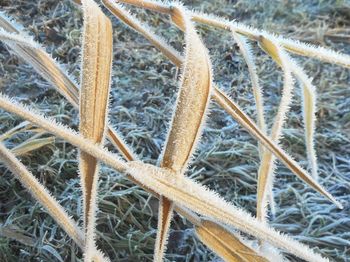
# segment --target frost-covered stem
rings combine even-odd
[[[309,164],[311,168],[311,172],[314,179],[318,180],[318,172],[317,159],[316,152],[314,144],[314,140],[316,117],[316,88],[312,83],[312,79],[309,78],[302,69],[293,58],[290,58],[291,65],[293,73],[299,82],[301,86],[302,90],[303,116],[304,121],[305,137],[307,153]]]
[[[114,168],[116,171],[123,172],[125,171],[126,165],[124,161],[119,158],[116,154],[109,153],[103,148],[97,145],[93,144],[87,139],[84,138],[80,135],[71,129],[62,125],[51,119],[46,118],[39,113],[32,110],[22,105],[17,103],[12,99],[4,95],[0,94],[0,108],[17,115],[46,130],[47,132],[55,135],[78,147],[82,151],[86,152],[104,162]]]
[[[249,120],[245,113],[239,110],[235,103],[224,94],[213,93],[216,97],[216,101],[236,119],[238,120],[243,119],[240,123],[251,132],[253,136],[257,137],[258,136],[262,138],[261,140],[267,148],[279,158],[292,172],[309,185],[332,201],[337,207],[342,208],[342,205],[337,201],[316,181],[309,175],[307,173],[298,163],[289,156],[275,143],[265,136],[253,122]],[[263,152],[266,153],[267,151]]]
[[[131,14],[120,5],[113,0],[102,0],[103,3],[108,10],[126,24],[137,32],[143,35],[147,39],[167,57],[172,61],[179,67],[182,65],[182,58],[180,54],[170,45],[163,39],[152,32],[152,30],[145,25],[141,23],[138,19]]]
[[[258,40],[259,36],[263,35],[270,38],[274,36],[279,44],[288,51],[302,56],[306,56],[325,61],[329,63],[337,64],[344,67],[350,68],[350,56],[348,55],[339,53],[333,50],[308,44],[295,40],[287,39],[283,37],[272,34],[265,31],[256,29],[237,22],[233,22],[213,15],[209,15],[192,10],[191,15],[192,20],[194,21],[225,30],[229,30],[234,29],[234,31],[247,37],[253,40]],[[170,2],[166,4],[158,1],[140,0],[141,1],[130,0],[118,0],[118,2],[129,3],[136,6],[149,9],[153,11],[165,13],[171,15],[173,9]]]
[[[275,143],[278,143],[282,135],[282,129],[285,122],[286,116],[289,110],[292,99],[292,93],[294,86],[294,81],[293,81],[289,58],[279,45],[266,38],[261,38],[260,43],[262,47],[281,67],[284,73],[284,84],[280,103],[277,114],[274,120],[270,137]],[[257,201],[257,218],[265,222],[267,214],[267,197],[272,191],[274,177],[275,163],[275,157],[269,152],[264,152],[259,170]]]
[[[250,77],[252,84],[253,93],[255,100],[257,112],[257,118],[258,126],[263,133],[266,133],[266,126],[264,114],[264,110],[263,93],[262,89],[259,83],[259,80],[256,68],[254,56],[252,52],[250,44],[246,40],[246,38],[240,35],[233,31],[232,34],[234,39],[238,45],[243,56],[247,64]],[[259,144],[260,158],[262,156],[263,149],[260,142]]]

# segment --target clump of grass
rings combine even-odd
[[[286,52],[313,57],[349,67],[348,57],[331,51],[309,46],[217,18],[189,11],[180,4],[167,4],[149,1],[122,1],[170,15],[175,25],[185,33],[186,49],[184,58],[163,40],[134,18],[121,6],[109,0],[102,1],[111,12],[148,39],[182,70],[178,97],[159,167],[138,161],[131,161],[137,159],[121,137],[107,125],[107,109],[110,80],[112,49],[111,25],[109,20],[92,0],[82,1],[84,17],[84,22],[81,85],[80,89],[64,70],[37,44],[17,30],[5,16],[1,16],[0,25],[4,28],[0,32],[0,39],[28,62],[75,106],[79,106],[80,123],[79,134],[22,106],[5,96],[0,96],[0,108],[23,118],[46,131],[78,147],[81,153],[79,157],[81,184],[83,195],[83,230],[79,229],[67,216],[63,211],[59,211],[54,199],[49,197],[43,186],[33,179],[26,179],[32,176],[4,146],[2,151],[3,161],[10,170],[17,175],[25,186],[63,228],[84,250],[84,261],[105,261],[109,259],[97,248],[95,242],[96,233],[95,229],[98,174],[98,161],[105,163],[160,199],[158,218],[158,233],[155,248],[154,261],[161,261],[165,252],[173,210],[177,211],[195,225],[200,239],[222,257],[228,260],[254,259],[258,261],[277,258],[282,259],[279,254],[272,256],[263,248],[266,243],[251,247],[224,225],[228,225],[293,254],[308,261],[323,261],[327,260],[307,247],[289,238],[278,233],[265,223],[260,223],[258,219],[265,221],[267,212],[267,199],[272,197],[274,158],[278,158],[297,176],[341,208],[342,206],[317,180],[317,166],[314,147],[315,91],[308,76]],[[239,123],[251,133],[260,143],[261,167],[259,173],[257,200],[257,219],[246,212],[227,202],[205,187],[184,176],[186,170],[201,135],[201,131],[208,114],[208,107],[210,96]],[[258,116],[258,125],[229,97],[213,83],[210,58],[204,45],[191,20],[229,30],[239,44],[253,80]],[[269,137],[266,131],[261,90],[249,46],[242,36],[257,42],[276,62],[284,71],[284,88],[278,112]],[[293,76],[303,84],[304,118],[306,143],[313,176],[311,176],[281,148],[279,144],[285,119],[290,106],[294,83]],[[103,138],[107,131],[109,138],[129,163],[103,149]],[[242,246],[248,253],[241,253]],[[210,218],[216,222],[211,222],[204,217]]]

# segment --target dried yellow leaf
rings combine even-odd
[[[107,119],[107,111],[111,72],[112,54],[113,45],[112,44],[112,28],[110,20],[105,16],[94,1],[90,0],[83,0],[82,4],[84,12],[84,25],[83,38],[82,61],[81,86],[79,104],[79,111],[80,121],[79,130],[82,136],[97,144],[102,143],[105,134]],[[84,197],[84,218],[87,225],[87,220],[90,206],[91,194],[94,178],[97,172],[97,160],[84,152],[80,152],[80,174],[82,178]]]
[[[260,255],[254,250],[241,242],[231,231],[224,227],[210,220],[203,220],[199,225],[195,227],[197,235],[207,246],[218,254],[222,258],[226,261],[239,262],[268,262],[269,260]]]
[[[98,144],[103,144],[107,127],[108,101],[110,89],[113,48],[113,41],[112,26],[110,21],[104,14],[93,0],[81,0],[84,17],[81,77],[81,83],[79,103],[79,113],[80,119],[79,130],[81,135],[93,143]],[[96,255],[95,244],[95,224],[97,208],[97,191],[99,172],[98,159],[86,152],[80,151],[79,167],[83,191],[84,213],[84,221],[86,233],[86,244],[85,248],[84,261],[88,262],[93,261]]]
[[[161,166],[174,172],[174,176],[182,176],[193,153],[200,136],[211,94],[212,79],[211,72],[211,67],[208,53],[200,38],[197,34],[193,25],[186,13],[186,9],[179,5],[173,8],[175,16],[182,24],[185,32],[186,50],[179,92],[178,95],[176,108],[173,117],[165,147],[163,151],[163,157],[161,162]],[[167,240],[169,228],[173,210],[173,203],[167,199],[161,196],[158,220],[158,230],[155,251],[155,261],[161,261],[163,256]]]

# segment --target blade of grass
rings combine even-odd
[[[169,130],[165,148],[163,152],[163,157],[161,166],[168,168],[176,172],[184,172],[198,141],[205,118],[211,92],[211,83],[212,79],[211,72],[211,68],[208,53],[190,21],[186,17],[185,11],[180,6],[176,7],[179,18],[183,20],[185,25],[186,49],[186,53],[184,61],[183,70],[177,104]]]
[[[6,225],[0,224],[0,236],[12,239],[18,241],[18,242],[28,246],[35,247],[36,243],[38,240],[33,237],[28,236],[15,228],[13,228],[9,225]]]
[[[10,138],[16,134],[20,132],[23,132],[28,130],[32,127],[30,123],[28,121],[24,121],[22,122],[16,126],[7,131],[1,135],[0,136],[0,142],[4,141],[5,140]]]
[[[103,13],[95,2],[91,0],[82,0],[83,18],[84,19],[81,76],[81,84],[79,104],[79,113],[80,119],[79,130],[81,135],[96,144],[103,144],[107,125],[107,114],[108,100],[110,88],[113,46],[112,37],[112,26],[110,21]],[[84,214],[84,222],[86,233],[86,244],[85,248],[84,261],[88,262],[93,261],[96,244],[95,239],[96,235],[95,230],[96,225],[97,199],[99,169],[98,160],[86,152],[80,151],[79,160],[79,167],[83,192]]]
[[[11,149],[11,152],[16,156],[22,156],[28,154],[28,153],[43,147],[47,145],[52,144],[55,142],[55,137],[53,137],[37,138],[38,135],[40,136],[43,134],[38,134],[31,138],[23,142]]]
[[[107,110],[110,81],[112,48],[111,25],[109,20],[102,13],[94,2],[89,0],[83,0],[84,27],[83,32],[82,65],[80,97],[79,102],[79,111],[80,121],[79,130],[81,135],[94,143],[99,144],[103,143],[107,118]],[[97,160],[84,152],[80,152],[80,171],[82,178],[85,208],[84,215],[85,225],[87,224],[93,183],[95,176],[98,176],[98,170]]]
[[[206,113],[210,98],[212,77],[211,74],[211,67],[208,53],[190,20],[187,18],[186,11],[182,6],[179,5],[174,8],[178,18],[183,24],[185,33],[186,51],[181,79],[180,87],[177,99],[177,103],[169,130],[168,135],[162,155],[161,167],[169,169],[173,171],[175,176],[183,176],[189,161],[195,149],[198,142],[205,119]],[[161,197],[158,221],[158,231],[155,252],[155,261],[162,261],[168,236],[169,227],[173,211],[173,204],[167,199]]]
[[[262,36],[259,39],[259,44],[262,49],[275,60],[278,65],[280,65],[284,73],[284,82],[281,101],[279,105],[277,114],[275,117],[271,132],[270,137],[275,143],[279,143],[282,136],[282,131],[286,116],[289,110],[292,99],[292,93],[294,86],[291,69],[289,65],[289,59],[280,46],[269,39]],[[267,209],[267,195],[272,193],[271,189],[273,185],[275,165],[275,157],[269,152],[264,152],[261,163],[259,168],[257,200],[257,218],[266,223]]]
[[[196,233],[199,238],[209,247],[217,253],[224,261],[241,262],[268,262],[269,260],[260,255],[256,251],[244,244],[231,232],[227,229],[210,220],[205,219],[201,222],[200,226],[196,226]]]
[[[12,50],[20,57],[24,59],[27,63],[31,64],[36,71],[45,79],[54,86],[59,88],[56,89],[73,104],[78,104],[78,97],[79,91],[76,82],[62,70],[55,60],[50,57],[40,46],[38,43],[34,42],[31,38],[21,34],[9,33],[0,28],[0,39]]]
[[[250,77],[252,83],[253,95],[254,95],[257,112],[257,121],[259,129],[264,133],[266,133],[266,125],[264,115],[263,97],[262,88],[260,87],[259,80],[256,68],[254,56],[252,53],[250,44],[246,40],[246,38],[240,35],[233,31],[232,34],[234,39],[239,47],[242,54],[247,64]],[[262,157],[263,148],[260,142],[259,145],[260,157]]]
[[[304,72],[293,59],[291,59],[293,68],[293,72],[295,76],[299,81],[302,87],[303,117],[304,121],[305,135],[306,146],[308,158],[313,178],[316,180],[318,179],[318,170],[316,153],[314,143],[314,139],[316,116],[316,94],[315,87],[312,83],[312,81]]]
[[[238,45],[243,56],[247,64],[250,76],[252,82],[253,90],[254,97],[257,110],[257,114],[258,126],[261,131],[266,134],[267,132],[264,116],[263,97],[262,91],[259,82],[258,76],[256,70],[254,58],[252,54],[251,47],[249,43],[247,42],[245,37],[240,35],[232,30],[232,34],[234,39]],[[269,203],[271,208],[271,213],[275,216],[275,204],[273,194],[273,188],[274,187],[270,186],[268,195],[269,199]],[[263,157],[264,148],[259,141],[259,149],[260,161]]]

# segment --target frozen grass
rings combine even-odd
[[[322,254],[341,262],[350,256],[347,246],[350,244],[349,227],[350,158],[349,133],[350,110],[349,70],[311,60],[299,59],[300,63],[316,75],[314,83],[318,91],[318,119],[316,133],[316,148],[318,153],[320,176],[323,185],[346,205],[342,211],[337,209],[282,167],[278,169],[275,187],[276,215],[270,222],[277,229],[289,233],[310,246],[317,246]],[[110,109],[110,122],[126,136],[127,141],[143,159],[150,163],[156,163],[165,139],[166,120],[170,119],[176,90],[176,68],[141,37],[114,19],[114,79]],[[204,131],[204,136],[190,170],[192,177],[218,191],[227,199],[255,213],[256,174],[259,163],[257,143],[217,106],[211,106],[211,116]],[[307,5],[297,1],[272,5],[267,1],[238,1],[212,1],[184,1],[190,6],[289,36],[332,47],[345,53],[350,53],[349,38],[327,28],[340,29],[349,25],[347,12],[350,8],[346,3],[329,1],[312,1]],[[158,202],[142,190],[102,165],[100,188],[99,244],[112,260],[125,261],[152,261],[154,241],[156,235]],[[79,257],[78,248],[53,221],[43,208],[34,202],[11,174],[2,169],[3,173],[0,177],[1,229],[0,260],[10,261],[47,260],[75,261]],[[78,76],[79,66],[81,12],[67,1],[43,1],[39,3],[3,0],[0,7],[8,12],[35,35],[37,40],[69,68],[73,75]],[[82,210],[77,172],[76,149],[57,139],[55,144],[47,146],[21,158],[23,162],[38,174],[38,178],[77,220],[81,216]],[[9,94],[20,98],[24,103],[34,103],[63,122],[77,127],[77,112],[26,64],[8,53],[1,44],[1,88]],[[250,116],[255,117],[255,109],[246,66],[229,34],[202,26],[201,30],[209,33],[205,41],[212,55],[216,79]],[[187,222],[175,214],[166,259],[178,261],[206,261],[217,258],[197,240]],[[258,51],[259,74],[265,91],[267,123],[271,123],[271,118],[276,112],[281,90],[281,75],[263,52]],[[301,102],[297,94],[284,133],[283,145],[300,161],[306,158],[301,119]],[[168,29],[165,16],[149,16],[147,11],[139,11],[140,16],[159,28],[157,32],[166,37],[179,32],[176,28]],[[1,111],[1,132],[5,131],[21,122],[13,116]],[[30,131],[18,134],[5,145],[11,148],[32,135]],[[183,38],[179,35],[171,40],[177,48],[181,50]],[[115,183],[112,189],[104,185]]]

